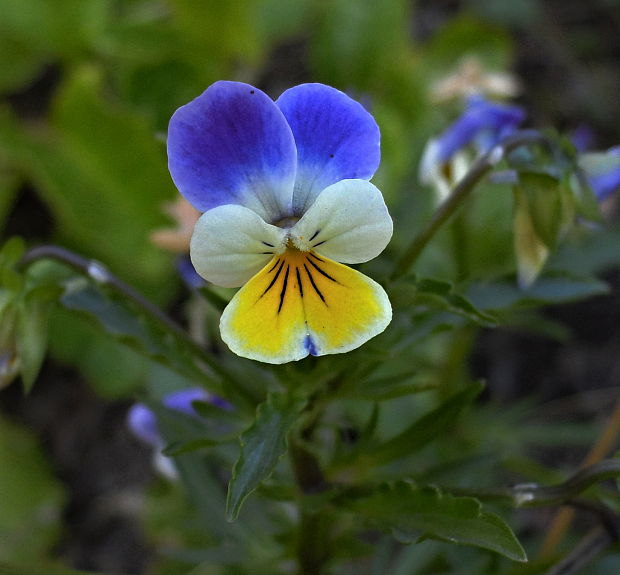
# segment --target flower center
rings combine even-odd
[[[275,222],[274,223],[275,226],[285,229],[289,229],[293,227],[299,220],[300,218],[295,216],[291,216],[289,217],[285,217]]]

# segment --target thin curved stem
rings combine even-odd
[[[617,441],[620,430],[620,402],[617,403],[599,438],[592,448],[583,462],[583,466],[591,465],[599,461],[609,453]],[[553,551],[568,529],[574,517],[574,510],[570,508],[564,508],[557,512],[552,521],[542,545],[539,555],[544,558],[552,555]]]
[[[614,542],[614,539],[609,531],[599,527],[587,534],[567,556],[549,570],[545,575],[571,575],[593,560],[597,555]]]
[[[426,226],[413,240],[396,263],[391,279],[395,280],[406,274],[432,239],[441,228],[458,210],[474,189],[491,170],[509,153],[517,148],[533,144],[549,145],[549,139],[540,132],[524,130],[516,133],[506,139],[475,161],[468,172],[458,183],[454,188],[450,196],[440,206]]]

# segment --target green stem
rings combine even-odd
[[[300,515],[297,542],[298,575],[322,575],[330,554],[328,528],[327,524],[328,519],[324,512],[318,509],[308,509],[306,499],[312,495],[316,495],[326,490],[329,486],[324,476],[318,460],[305,444],[311,440],[318,417],[315,413],[311,420],[302,431],[299,438],[291,438],[289,445],[289,453],[294,475],[300,492],[299,501]]]
[[[542,486],[532,483],[520,484],[513,487],[484,490],[452,489],[451,492],[457,495],[467,495],[482,498],[480,499],[502,501],[517,507],[533,507],[557,505],[568,502],[591,486],[605,480],[620,477],[620,459],[607,459],[584,468],[576,473],[564,482],[550,486]]]
[[[521,131],[505,139],[486,154],[482,156],[475,161],[466,175],[460,180],[444,203],[442,203],[427,225],[413,240],[396,263],[391,279],[395,280],[406,274],[432,239],[441,228],[458,210],[474,189],[491,170],[510,152],[519,147],[534,144],[549,144],[548,140],[541,132],[531,131]]]

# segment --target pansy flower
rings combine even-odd
[[[360,105],[342,92],[321,84],[303,84],[287,90],[275,102],[260,90],[244,83],[224,81],[215,83],[193,101],[177,110],[171,119],[168,134],[169,169],[177,188],[192,205],[203,213],[195,227],[189,252],[198,274],[214,284],[229,287],[242,286],[225,309],[220,322],[222,338],[235,354],[270,363],[282,363],[313,355],[345,352],[356,348],[385,329],[391,319],[391,307],[385,291],[375,281],[345,265],[365,262],[381,254],[392,236],[392,222],[380,191],[368,181],[374,174],[380,161],[380,133],[374,118]]]
[[[434,185],[441,200],[445,199],[455,185],[467,172],[472,161],[465,151],[471,145],[478,155],[488,152],[503,139],[515,132],[525,118],[525,111],[517,106],[498,103],[477,95],[470,97],[464,113],[438,137],[430,140],[425,149],[421,160],[419,176],[421,183]]]

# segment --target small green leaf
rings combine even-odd
[[[16,236],[9,239],[2,247],[0,251],[0,267],[13,266],[18,263],[19,260],[25,252],[25,244],[22,238]]]
[[[497,515],[484,511],[479,501],[470,497],[457,497],[430,486],[421,487],[405,482],[400,482],[390,485],[384,485],[370,495],[357,498],[345,503],[345,507],[383,528],[391,530],[398,539],[406,543],[412,543],[423,537],[430,537],[454,543],[484,548],[498,553],[516,561],[528,561],[525,552],[509,526]]]
[[[432,278],[417,278],[413,276],[395,284],[390,291],[390,294],[399,307],[418,307],[423,306],[435,311],[439,310],[463,317],[480,325],[488,327],[493,327],[497,325],[497,319],[489,313],[476,308],[467,298],[455,291],[452,283]]]
[[[96,322],[116,339],[143,355],[168,367],[174,371],[198,383],[203,382],[208,384],[209,389],[216,391],[219,386],[217,379],[209,374],[187,348],[187,343],[178,335],[167,329],[151,318],[140,312],[128,303],[103,288],[81,278],[75,278],[60,299],[60,303],[66,308],[80,313],[87,318]]]
[[[334,397],[350,397],[358,399],[365,399],[373,401],[383,401],[406,395],[425,392],[437,388],[437,383],[428,381],[428,379],[416,379],[417,370],[408,370],[401,373],[371,379],[359,378],[354,378],[338,389]]]
[[[235,520],[245,499],[258,487],[261,482],[270,476],[280,458],[285,454],[287,447],[287,435],[305,405],[306,401],[283,394],[273,394],[268,397],[267,401],[258,406],[255,421],[240,437],[241,447],[241,453],[234,467],[232,477],[229,484],[227,503],[227,513],[229,521]]]
[[[382,465],[392,461],[412,454],[426,445],[433,440],[442,432],[454,423],[462,410],[473,402],[484,387],[481,383],[475,383],[460,392],[456,393],[438,407],[423,416],[393,438],[373,448],[364,446],[363,454],[357,456],[366,464],[370,466]]]
[[[42,285],[33,289],[21,299],[18,309],[16,344],[20,365],[21,377],[26,394],[30,391],[39,373],[46,353],[48,340],[48,322],[52,304],[60,294],[60,288],[50,285],[46,286]]]
[[[513,308],[517,309],[537,307],[543,304],[556,304],[578,300],[605,294],[609,292],[609,286],[604,282],[592,277],[581,277],[560,273],[548,273],[533,285],[525,289],[520,288],[511,281],[505,281],[493,283],[475,283],[470,286],[468,296],[478,305],[494,311]]]

